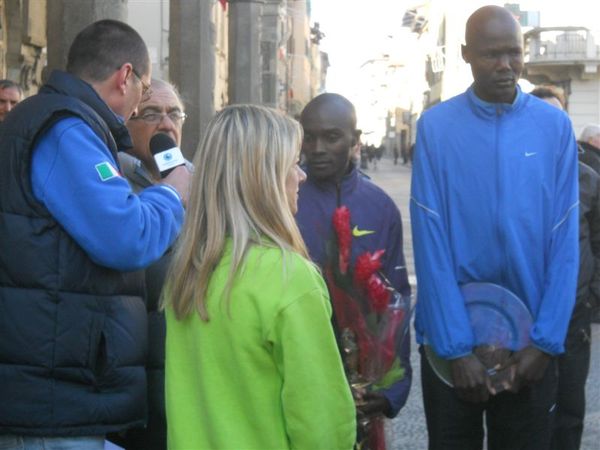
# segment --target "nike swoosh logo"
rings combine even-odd
[[[355,237],[359,237],[367,235],[374,234],[375,232],[376,231],[368,230],[361,230],[355,225],[352,231],[352,235]]]
[[[537,152],[525,152],[525,156],[528,157],[532,156],[537,154]]]

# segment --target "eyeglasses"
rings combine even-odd
[[[132,67],[132,71],[133,73],[138,79],[142,85],[142,97],[145,97],[151,93],[151,86],[143,81],[141,77],[138,73],[135,68]]]
[[[183,123],[187,116],[187,114],[177,110],[168,113],[150,112],[145,113],[141,115],[134,116],[129,120],[143,120],[146,124],[156,125],[162,122],[165,116],[168,116],[171,121],[176,124]]]

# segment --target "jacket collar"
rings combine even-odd
[[[66,72],[55,70],[51,74],[45,85],[40,89],[40,93],[55,93],[64,95],[75,98],[90,107],[102,118],[108,127],[115,141],[119,150],[124,150],[134,147],[128,131],[122,118],[115,114],[93,88],[90,84],[79,78]]]
[[[523,93],[519,85],[516,86],[516,96],[512,103],[491,103],[483,100],[476,95],[473,84],[471,85],[466,92],[471,107],[477,115],[484,117],[491,117],[498,116],[516,111],[523,107],[527,100],[527,95]]]
[[[118,158],[122,173],[126,178],[132,182],[134,190],[143,189],[153,185],[154,183],[150,174],[146,169],[141,160],[126,152],[119,152]]]
[[[587,142],[581,141],[577,141],[578,144],[580,148],[580,153],[590,152],[600,156],[600,148],[597,147]]]
[[[361,176],[355,164],[351,162],[351,171],[343,177],[339,186],[333,180],[316,180],[310,176],[310,172],[307,171],[308,176],[307,183],[311,184],[324,193],[337,193],[339,187],[339,192],[341,195],[342,203],[345,196],[351,194],[356,189],[360,175]]]

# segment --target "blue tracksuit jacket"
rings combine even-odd
[[[562,353],[567,329],[575,298],[578,264],[578,196],[577,147],[569,118],[561,111],[519,90],[513,104],[493,104],[481,101],[470,87],[466,92],[436,106],[423,114],[419,121],[412,180],[411,213],[413,244],[418,284],[418,293],[415,324],[418,342],[430,343],[441,357],[451,359],[470,354],[474,341],[459,285],[475,281],[491,282],[504,286],[523,300],[532,314],[534,322],[529,334],[533,345],[552,355]]]
[[[340,188],[341,203],[351,210],[351,226],[355,231],[352,238],[351,263],[360,255],[366,251],[373,252],[380,249],[385,249],[382,271],[397,291],[404,295],[410,295],[410,290],[403,250],[402,223],[399,211],[391,198],[382,190],[354,169],[343,179]],[[300,186],[298,202],[297,222],[312,259],[322,268],[327,264],[326,243],[334,238],[334,231],[332,225],[332,217],[337,204],[337,189],[334,182],[318,182],[312,179],[308,171],[308,180]],[[411,386],[412,374],[410,363],[410,338],[406,337],[400,350],[400,358],[405,371],[404,378],[382,392],[391,404],[392,415],[396,415],[405,403]]]

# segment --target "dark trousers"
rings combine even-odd
[[[471,403],[460,400],[453,389],[442,382],[433,371],[421,348],[421,376],[424,404],[429,440],[429,450],[483,450],[484,434],[484,417],[487,431],[488,450],[549,450],[555,409],[557,385],[557,374],[556,359],[552,360],[542,380],[534,386],[523,388],[517,394],[506,392],[493,396],[485,403]]]
[[[552,440],[552,450],[579,450],[583,431],[585,412],[585,384],[589,372],[591,344],[589,322],[580,327],[576,327],[575,332],[567,337],[565,354],[561,355],[558,360],[558,368],[559,376],[558,385],[556,418]]]

